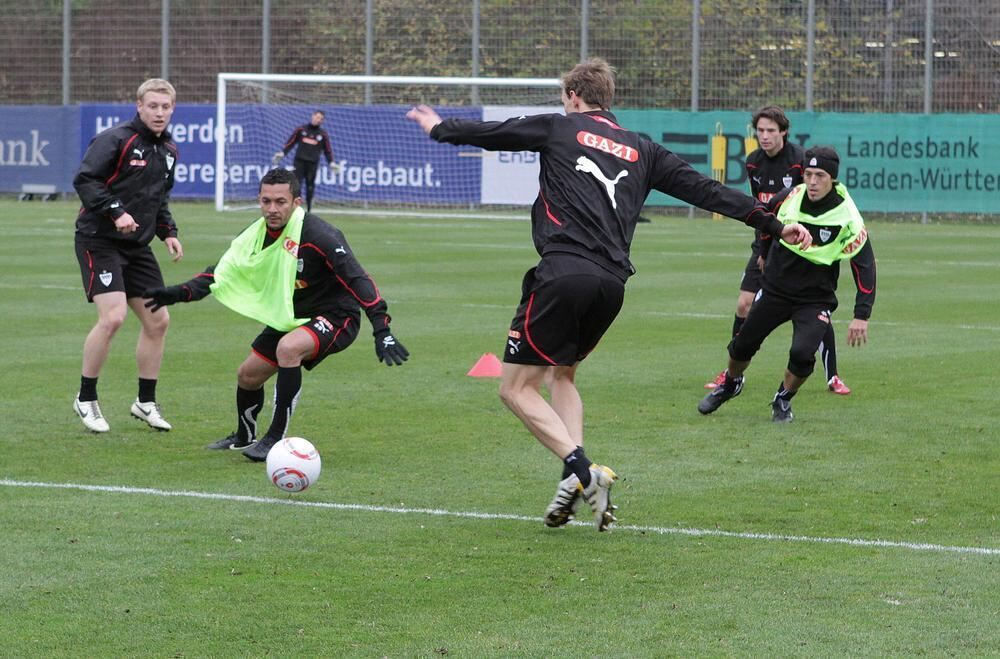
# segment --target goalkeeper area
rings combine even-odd
[[[320,210],[325,203],[353,209],[496,208],[531,205],[537,193],[538,155],[531,152],[485,152],[479,148],[436,144],[404,115],[416,104],[432,105],[444,118],[455,117],[479,120],[503,120],[525,114],[562,111],[558,78],[458,78],[387,76],[343,76],[223,73],[218,75],[216,167],[225,174],[216,179],[215,209],[232,210],[254,206],[260,177],[272,167],[271,159],[298,127],[308,124],[315,109],[325,114],[323,127],[329,135],[336,167],[329,167],[322,156],[316,179],[315,203]],[[280,166],[290,167],[295,153],[290,152]]]

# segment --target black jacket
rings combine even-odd
[[[780,151],[771,157],[762,149],[755,150],[746,158],[746,167],[752,195],[760,201],[765,203],[782,190],[803,183],[803,170],[804,150],[799,146],[786,141]]]
[[[156,236],[162,239],[177,235],[177,228],[169,209],[169,199],[174,180],[178,152],[167,130],[158,137],[145,126],[137,114],[130,122],[119,124],[98,134],[90,143],[73,182],[83,205],[75,224],[78,235],[146,245]],[[123,234],[116,230],[114,220],[126,212],[130,213],[139,226],[135,232]]]
[[[781,150],[772,157],[762,149],[755,150],[746,158],[746,168],[752,196],[765,204],[778,193],[787,188],[793,187],[803,182],[803,172],[804,148],[786,141]],[[759,255],[761,247],[759,242],[763,239],[770,239],[770,235],[762,236],[760,232],[756,232],[754,241],[751,246],[754,255]]]
[[[322,152],[329,164],[333,162],[332,148],[328,134],[322,127],[313,125],[310,123],[297,127],[281,149],[286,156],[298,144],[294,159],[309,162],[318,162]]]
[[[391,320],[387,312],[387,305],[374,282],[357,260],[341,231],[316,215],[305,214],[298,248],[299,266],[293,300],[295,317],[310,318],[327,314],[340,318],[350,317],[357,323],[362,308],[375,331],[388,328]],[[182,285],[182,301],[197,301],[210,294],[210,286],[214,281],[214,265]],[[277,233],[264,240],[264,249],[271,248]]]
[[[533,151],[541,154],[540,189],[532,210],[532,234],[537,253],[571,252],[599,264],[624,279],[635,271],[628,257],[638,216],[650,191],[656,189],[695,206],[741,220],[751,226],[780,232],[781,223],[753,199],[699,173],[667,149],[619,126],[614,115],[603,110],[582,113],[550,114],[519,117],[502,122],[480,122],[452,118],[441,122],[430,133],[436,141],[477,146],[488,150]]]

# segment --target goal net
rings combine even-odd
[[[531,204],[538,192],[538,161],[535,152],[486,152],[478,148],[436,143],[404,115],[412,106],[423,103],[434,107],[443,118],[458,117],[479,120],[503,120],[523,114],[562,112],[558,79],[456,78],[384,76],[342,76],[222,73],[218,77],[216,172],[215,204],[218,210],[242,208],[255,205],[260,178],[273,166],[272,159],[318,109],[325,114],[322,127],[328,133],[335,167],[331,168],[322,154],[317,171],[313,210],[336,207],[414,208],[423,207],[469,208]],[[292,169],[297,146],[288,152],[276,166]]]

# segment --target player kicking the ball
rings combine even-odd
[[[643,203],[653,188],[703,208],[743,220],[746,224],[778,233],[791,242],[808,241],[808,232],[800,225],[783,226],[755,200],[703,176],[665,148],[621,127],[609,109],[614,95],[614,71],[603,59],[588,59],[563,76],[561,98],[565,113],[523,116],[503,122],[482,122],[457,119],[444,120],[429,106],[414,107],[407,115],[436,141],[494,150],[531,151],[541,153],[540,190],[532,210],[532,240],[542,260],[523,277],[521,301],[508,331],[499,397],[545,447],[563,461],[562,479],[543,519],[549,527],[567,524],[580,497],[590,505],[598,531],[604,531],[616,520],[609,492],[618,475],[608,467],[592,463],[583,450],[583,403],[574,381],[580,363],[594,349],[621,309],[626,281],[634,272],[628,252]],[[539,390],[548,377],[551,403],[542,396]]]

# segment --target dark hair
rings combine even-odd
[[[325,118],[325,113],[323,110],[319,109],[315,109],[313,112],[313,114],[318,113],[324,116]]]
[[[752,127],[756,130],[759,119],[763,117],[775,122],[779,128],[780,132],[787,132],[790,126],[790,122],[781,107],[770,105],[761,108],[754,113],[752,117]]]
[[[563,75],[561,80],[563,88],[567,94],[572,90],[588,105],[599,107],[604,110],[609,110],[615,93],[615,71],[603,58],[591,58],[584,62],[576,65],[573,69]]]
[[[260,182],[258,193],[262,190],[263,185],[277,185],[288,184],[293,199],[300,196],[300,184],[298,178],[293,172],[283,168],[274,168],[265,173]]]

